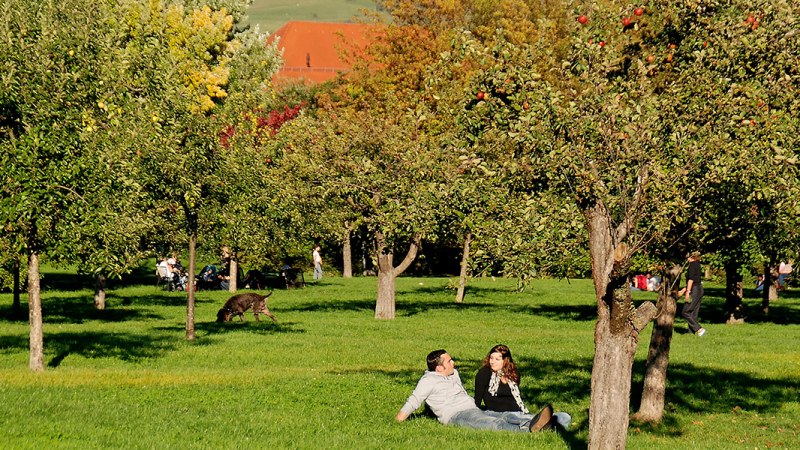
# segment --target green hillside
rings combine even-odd
[[[359,10],[363,8],[375,11],[376,7],[374,0],[254,0],[247,13],[250,24],[258,24],[261,30],[273,32],[290,20],[318,21],[329,22],[343,22],[352,21],[353,16],[359,15]]]

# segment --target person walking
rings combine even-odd
[[[680,290],[678,296],[685,296],[685,303],[682,311],[682,315],[687,322],[689,331],[701,337],[706,334],[706,329],[700,326],[698,319],[700,307],[704,291],[701,278],[702,276],[700,260],[700,252],[696,251],[688,255],[687,259],[689,263],[686,276],[686,287]]]
[[[320,253],[320,247],[317,243],[313,249],[312,255],[314,266],[314,274],[313,276],[314,280],[321,280],[323,275],[322,268],[322,259]]]

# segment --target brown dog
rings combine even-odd
[[[266,305],[266,300],[273,292],[269,292],[265,297],[256,293],[248,293],[238,294],[230,298],[217,313],[217,322],[226,322],[231,320],[234,315],[240,316],[240,321],[244,321],[244,312],[251,308],[257,321],[260,321],[259,316],[260,312],[271,318],[276,323],[276,318],[268,309]]]

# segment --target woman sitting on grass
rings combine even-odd
[[[506,345],[498,344],[490,349],[475,377],[475,386],[474,397],[476,406],[483,409],[500,412],[512,412],[517,411],[523,414],[529,413],[523,402],[519,389],[520,376],[510,351]],[[559,412],[554,414],[554,421],[566,429],[571,422],[571,417],[567,413]]]

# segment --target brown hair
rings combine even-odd
[[[490,358],[493,353],[501,353],[503,360],[503,368],[504,376],[515,383],[519,384],[520,377],[515,363],[510,350],[505,344],[499,344],[492,347],[483,361],[483,367],[491,367],[489,362]]]

